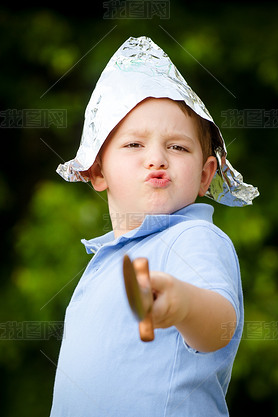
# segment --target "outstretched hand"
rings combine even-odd
[[[217,350],[227,345],[233,336],[234,330],[233,330],[227,338],[227,325],[231,330],[236,328],[236,314],[233,306],[227,299],[218,293],[210,290],[201,288],[178,279],[169,274],[158,271],[150,271],[150,283],[138,281],[141,287],[151,286],[154,298],[152,312],[153,324],[155,328],[166,328],[171,326],[175,326],[181,334],[186,342],[194,349],[205,352]]]
[[[154,296],[154,300],[152,312],[154,327],[157,328],[166,328],[171,326],[175,326],[179,323],[184,320],[187,314],[188,308],[186,300],[186,295],[184,292],[184,283],[171,275],[162,272],[152,271],[150,274],[150,280],[152,289]]]

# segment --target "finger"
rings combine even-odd
[[[152,312],[153,316],[154,326],[157,328],[163,328],[168,327],[170,322],[171,318],[169,315],[170,311],[170,306],[167,291],[161,291],[156,294],[158,295],[157,296],[155,300],[154,300]]]
[[[139,257],[141,258],[135,258],[133,261],[133,265],[136,272],[136,277],[139,284],[142,288],[150,289],[151,288],[149,272],[148,262],[147,258]]]
[[[150,281],[152,289],[156,292],[162,292],[166,290],[169,286],[172,279],[172,277],[168,274],[158,271],[151,271],[150,274]]]

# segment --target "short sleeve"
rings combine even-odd
[[[165,272],[169,273],[181,280],[197,286],[201,288],[212,290],[220,294],[230,301],[235,310],[238,324],[240,316],[241,282],[238,260],[233,244],[226,234],[212,224],[205,222],[199,222],[196,226],[192,221],[193,225],[180,232],[173,242],[168,247],[168,253],[165,260]]]

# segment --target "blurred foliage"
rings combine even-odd
[[[84,237],[88,239],[111,230],[105,194],[96,194],[88,184],[67,184],[54,172],[58,164],[73,157],[79,145],[85,108],[98,77],[113,53],[130,36],[148,35],[167,52],[191,86],[204,101],[223,133],[231,162],[244,176],[244,180],[258,186],[261,193],[252,206],[241,209],[224,207],[207,200],[215,207],[215,223],[231,237],[239,255],[245,299],[245,331],[236,359],[227,399],[231,415],[244,416],[247,408],[249,414],[278,416],[278,367],[277,358],[278,324],[277,282],[278,270],[278,221],[277,135],[278,117],[272,121],[272,127],[225,126],[225,112],[229,109],[258,109],[262,112],[274,109],[277,113],[278,79],[278,34],[277,23],[278,7],[272,2],[257,3],[232,2],[212,3],[171,1],[169,19],[160,19],[158,15],[148,19],[124,18],[104,19],[104,1],[93,5],[93,11],[75,7],[17,7],[15,11],[2,5],[0,11],[1,60],[0,87],[2,152],[0,182],[0,205],[2,217],[1,264],[1,330],[0,353],[2,412],[6,417],[48,415],[51,404],[53,384],[60,343],[59,337],[39,338],[21,335],[23,323],[61,322],[72,293],[89,259],[79,240]],[[20,112],[24,109],[66,109],[67,121],[66,128],[59,128],[52,123],[30,128],[20,125]],[[12,108],[19,114],[18,125],[12,119],[8,127],[5,117]]]

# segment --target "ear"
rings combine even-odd
[[[97,158],[94,163],[88,171],[90,179],[92,185],[96,191],[103,191],[107,189],[107,184],[104,176],[102,172],[101,163],[101,161]]]
[[[209,156],[203,167],[199,192],[198,196],[204,196],[207,191],[212,180],[217,169],[217,161],[215,157],[213,156]]]

